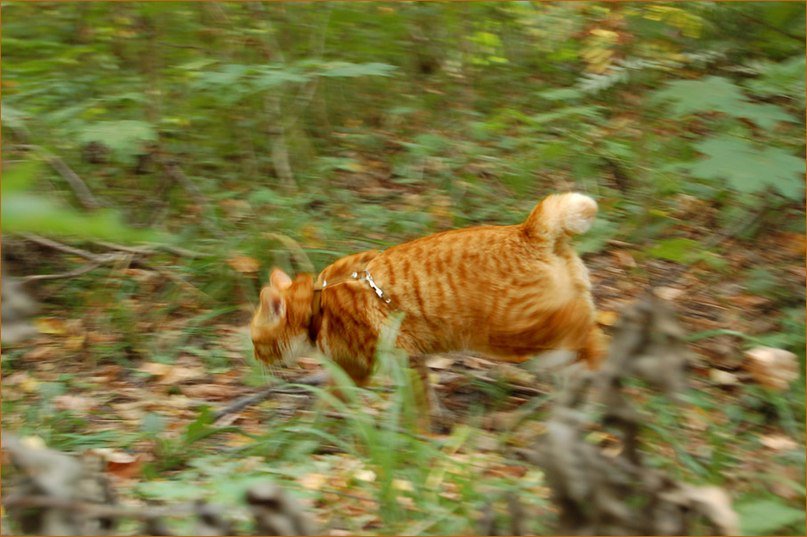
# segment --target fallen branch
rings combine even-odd
[[[26,276],[21,278],[21,281],[26,284],[31,282],[38,281],[65,279],[76,277],[89,272],[101,266],[101,263],[91,262],[87,264],[70,271],[61,273],[33,275]]]
[[[102,265],[118,263],[122,261],[131,262],[131,254],[121,253],[113,253],[97,254],[44,237],[38,235],[26,233],[21,235],[26,239],[37,244],[59,251],[87,259],[89,263],[75,269],[66,272],[54,274],[32,275],[20,278],[23,283],[28,283],[34,281],[50,280],[72,278],[91,271]]]
[[[89,272],[100,266],[125,261],[127,265],[135,265],[144,269],[153,271],[176,283],[186,290],[206,300],[213,300],[210,296],[180,276],[162,268],[150,264],[140,259],[133,258],[137,255],[148,255],[155,251],[122,246],[109,243],[101,243],[120,250],[123,252],[98,254],[37,235],[25,233],[20,236],[35,243],[55,250],[74,255],[87,259],[91,263],[67,272],[48,275],[34,275],[21,278],[24,283],[32,281],[58,279],[73,277]],[[197,254],[188,250],[180,250],[191,255]]]
[[[19,148],[32,150],[39,155],[42,159],[56,170],[69,185],[80,203],[84,208],[92,210],[104,206],[92,193],[86,184],[77,173],[70,168],[64,160],[40,146],[34,145],[26,144],[17,146]]]
[[[126,506],[117,504],[111,486],[104,472],[105,460],[95,455],[72,456],[45,447],[39,442],[4,432],[2,449],[7,452],[11,463],[11,469],[4,472],[3,516],[14,522],[23,533],[38,535],[116,535],[116,525],[122,519],[132,519],[144,522],[142,533],[154,535],[171,535],[163,519],[174,517],[189,518],[195,522],[194,535],[235,535],[232,524],[227,515],[231,509],[201,501],[165,506]],[[274,483],[256,483],[246,491],[244,508],[251,514],[254,527],[259,535],[309,535],[318,533],[312,518],[296,500]]]
[[[39,495],[13,496],[2,500],[3,508],[10,509],[41,508],[65,510],[78,513],[91,518],[128,518],[142,520],[146,520],[174,516],[183,516],[193,514],[194,510],[193,504],[181,505],[173,505],[169,507],[133,507],[114,505],[108,505],[49,496]]]
[[[306,390],[302,389],[291,391],[286,383],[267,387],[253,394],[242,397],[230,404],[216,411],[213,415],[214,421],[219,420],[225,416],[238,412],[248,407],[262,402],[279,393],[306,393]],[[306,376],[291,383],[311,386],[319,386],[323,385],[327,382],[328,378],[327,374],[320,372]]]
[[[639,448],[639,434],[648,418],[633,406],[625,388],[628,378],[638,378],[674,399],[685,386],[684,375],[688,357],[683,331],[678,324],[671,309],[661,300],[650,295],[625,311],[616,327],[608,358],[600,372],[586,373],[560,394],[539,446],[525,455],[543,468],[555,503],[560,508],[557,533],[565,535],[685,535],[694,530],[698,521],[705,523],[713,534],[738,534],[738,517],[731,507],[729,496],[719,487],[697,487],[682,483],[643,463]],[[610,450],[589,441],[591,431],[605,431],[612,442]]]
[[[208,201],[200,190],[192,180],[188,177],[174,160],[158,154],[155,158],[159,164],[163,167],[168,177],[181,186],[191,195],[197,205],[204,207],[208,205]]]

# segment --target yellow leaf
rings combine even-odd
[[[612,311],[601,311],[597,313],[597,323],[603,325],[608,326],[612,326],[617,322],[618,316],[616,312]]]
[[[56,335],[65,335],[67,332],[67,327],[64,320],[50,317],[43,317],[35,320],[34,323],[39,332],[43,334]]]

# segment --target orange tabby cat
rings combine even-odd
[[[368,251],[340,259],[322,271],[315,284],[312,274],[300,274],[293,280],[278,268],[271,273],[270,284],[261,290],[259,307],[250,325],[256,356],[267,363],[288,359],[315,346],[339,364],[358,385],[365,383],[372,371],[378,334],[391,311],[405,312],[396,344],[416,359],[428,353],[458,350],[480,351],[502,361],[520,362],[541,351],[560,348],[578,352],[579,358],[595,369],[602,353],[600,332],[596,324],[587,270],[568,242],[571,235],[586,232],[598,211],[596,201],[577,192],[549,196],[538,204],[523,224],[507,226],[482,226],[439,233],[399,245],[384,251]],[[422,359],[417,361],[422,378],[427,379]]]

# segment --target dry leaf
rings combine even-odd
[[[786,451],[795,450],[798,446],[797,442],[783,435],[765,435],[760,438],[760,443],[765,447],[775,451]]]
[[[636,262],[631,253],[625,250],[614,250],[610,253],[616,257],[618,264],[624,267],[630,268],[634,268],[637,266]]]
[[[141,466],[140,456],[131,454],[120,450],[116,450],[109,448],[96,448],[87,451],[100,457],[105,461],[106,471],[120,478],[132,478],[139,474]]]
[[[450,369],[454,362],[454,358],[444,355],[435,355],[430,357],[426,360],[426,364],[428,368],[432,369],[443,370]]]
[[[729,386],[736,385],[740,382],[737,376],[729,372],[717,369],[710,369],[709,374],[710,379],[717,384],[721,386]]]
[[[193,380],[197,380],[206,378],[207,374],[204,368],[200,366],[191,366],[191,367],[174,364],[167,373],[162,376],[157,382],[161,384],[179,384]]]
[[[231,386],[216,384],[193,384],[180,387],[182,394],[188,397],[199,399],[220,401],[221,400],[228,400],[233,398],[235,394],[235,389]]]
[[[675,300],[684,294],[685,290],[680,288],[676,288],[664,286],[661,286],[654,289],[653,292],[656,296],[664,300],[671,301]]]
[[[138,370],[158,377],[166,375],[170,370],[173,366],[169,364],[160,363],[156,362],[148,362],[140,366]]]
[[[54,407],[60,410],[69,410],[79,412],[85,412],[96,406],[96,402],[89,398],[75,395],[63,394],[65,395],[60,395],[53,398]]]
[[[787,389],[790,383],[798,378],[798,364],[796,354],[782,349],[767,347],[757,347],[745,352],[746,366],[756,382],[766,387],[782,391]]]
[[[67,332],[67,324],[64,320],[50,317],[41,317],[35,320],[34,319],[34,324],[40,333],[51,335],[65,335]]]
[[[327,482],[329,478],[325,474],[315,473],[310,473],[303,476],[298,480],[301,486],[304,488],[317,491],[321,489],[323,485]]]
[[[356,472],[355,477],[357,480],[367,482],[374,482],[376,479],[376,474],[372,470],[367,469]]]
[[[414,487],[411,481],[402,479],[395,478],[392,482],[392,487],[397,490],[401,491],[414,492]]]
[[[606,326],[613,326],[616,322],[618,318],[617,313],[613,311],[598,311],[597,316],[596,323]]]

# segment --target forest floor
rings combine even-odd
[[[200,407],[217,408],[266,384],[272,376],[251,359],[246,310],[221,314],[201,310],[197,316],[171,319],[158,327],[143,327],[136,312],[157,306],[145,302],[128,304],[136,330],[149,329],[150,348],[179,348],[172,360],[131,359],[99,362],[90,349],[113,342],[115,336],[91,330],[92,321],[48,303],[35,323],[41,334],[23,345],[4,350],[3,429],[41,437],[50,446],[69,451],[91,449],[103,454],[120,499],[125,503],[231,497],[243,484],[232,477],[281,480],[310,504],[318,522],[328,534],[375,533],[386,523],[376,497],[378,468],[362,459],[361,451],[347,452],[328,440],[313,448],[310,435],[295,433],[314,423],[338,437],[340,421],[324,423],[311,395],[281,394],[215,422],[200,419]],[[738,501],[771,497],[782,506],[798,506],[804,497],[804,452],[803,391],[779,392],[758,387],[745,367],[743,350],[755,336],[790,329],[775,296],[752,293],[737,275],[753,265],[781,266],[779,288],[796,288],[805,284],[804,236],[790,233],[769,233],[753,248],[730,237],[723,243],[731,270],[718,272],[703,263],[688,267],[654,259],[639,267],[630,244],[613,241],[600,253],[587,255],[601,325],[608,331],[617,321],[620,310],[654,286],[657,294],[671,301],[691,341],[690,397],[678,406],[649,400],[647,444],[658,458],[657,464],[686,480],[723,485]],[[451,435],[422,439],[446,450],[461,429],[467,437],[452,448],[452,457],[470,464],[465,470],[492,482],[502,479],[532,497],[530,513],[553,512],[539,469],[513,458],[510,449],[540,441],[542,420],[521,420],[514,430],[513,409],[542,407],[559,382],[556,372],[532,372],[530,367],[503,366],[477,355],[453,354],[435,356],[429,361],[440,397],[464,426],[457,425]],[[441,526],[428,518],[402,517],[393,532],[474,531],[473,519],[464,526]],[[383,416],[389,379],[381,375],[369,391],[382,397],[362,400],[362,411]],[[421,503],[406,498],[414,486],[403,477],[394,479],[404,515],[424,509]],[[291,370],[291,378],[321,367],[316,357],[307,357]],[[128,268],[128,275],[145,283],[160,276],[147,270]],[[443,501],[463,495],[448,479],[441,491]],[[210,432],[197,439],[189,436],[194,424]]]

